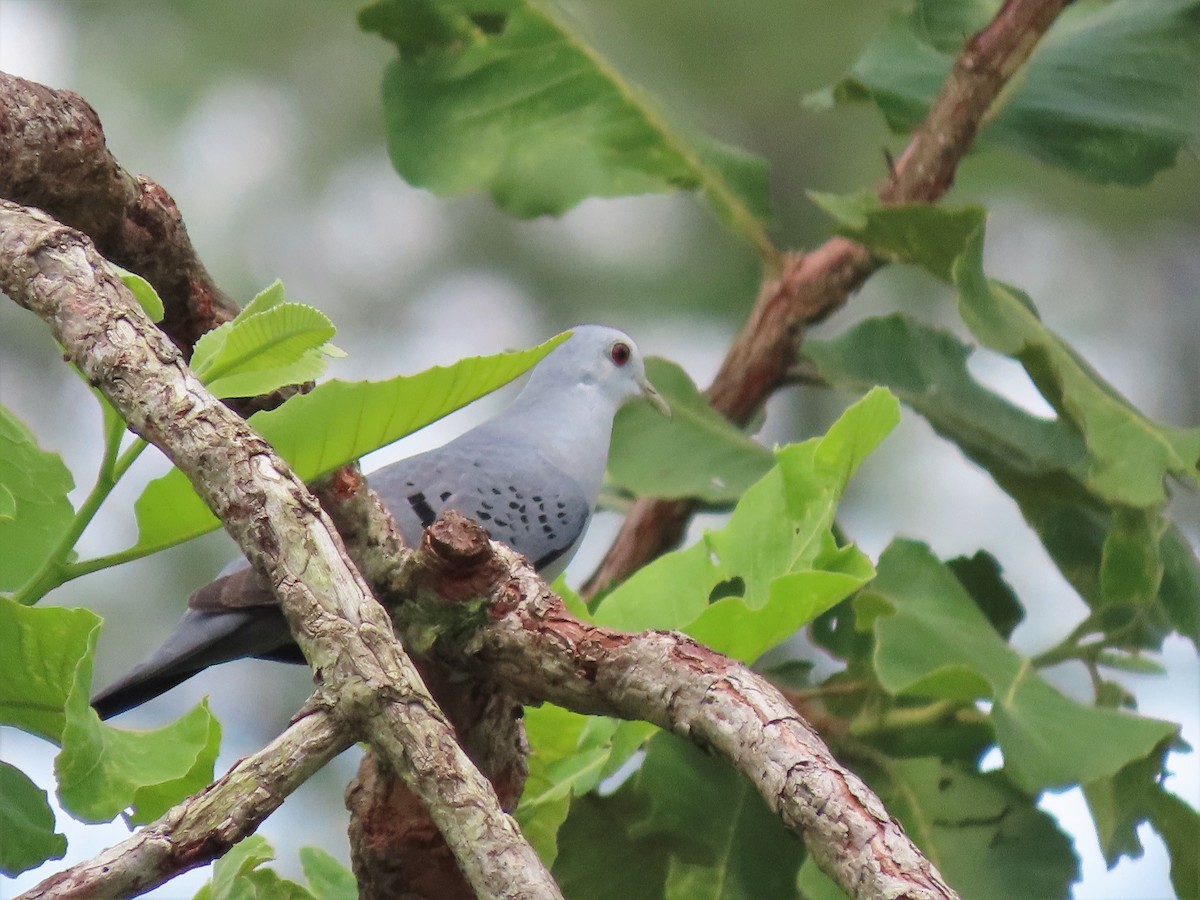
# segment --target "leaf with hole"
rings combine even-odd
[[[837,504],[853,472],[898,422],[898,404],[889,392],[875,390],[845,412],[824,436],[776,451],[776,466],[745,492],[724,529],[707,532],[696,545],[664,556],[642,569],[603,600],[594,617],[598,623],[623,630],[674,628],[684,630],[719,651],[750,662],[870,579],[873,571],[869,561],[853,546],[839,547],[831,531]]]

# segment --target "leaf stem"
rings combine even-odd
[[[117,563],[109,562],[104,565],[93,565],[100,559],[113,560],[119,554],[78,563],[69,563],[69,557],[77,542],[118,482],[149,444],[139,437],[122,453],[118,456],[125,423],[116,415],[106,416],[105,449],[95,483],[57,544],[36,572],[12,597],[23,605],[33,605],[54,588],[81,575]]]
[[[952,718],[962,723],[985,722],[988,716],[977,709],[956,700],[945,699],[916,707],[904,707],[894,708],[875,714],[857,718],[851,722],[849,730],[852,735],[861,736],[934,724]]]

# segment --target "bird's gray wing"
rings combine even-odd
[[[404,459],[367,476],[369,486],[377,492],[392,514],[406,542],[414,547],[424,530],[445,510],[452,509],[473,519],[489,531],[490,536],[522,554],[550,581],[565,567],[583,535],[592,511],[590,501],[575,481],[527,445],[519,446],[502,439],[486,440],[486,434],[471,433],[434,451]]]

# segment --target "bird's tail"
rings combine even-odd
[[[104,720],[159,696],[207,667],[235,659],[254,656],[291,662],[304,662],[292,640],[286,622],[278,607],[255,607],[244,609],[216,612],[188,610],[165,642],[153,655],[93,697],[90,704]]]

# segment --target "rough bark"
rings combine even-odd
[[[351,814],[350,835],[352,863],[363,900],[403,896],[417,900],[450,900],[475,896],[428,811],[390,767],[368,751],[346,792],[346,805]],[[528,745],[521,718],[521,706],[506,686],[488,677],[468,676],[457,667],[426,658],[416,658],[416,664],[437,703],[446,714],[469,757],[494,786],[503,809],[512,812],[519,801],[527,774]],[[380,559],[395,560],[406,552],[391,516],[375,494],[367,490],[357,465],[342,468],[316,487],[316,493],[345,539],[359,546],[373,548]]]
[[[428,621],[421,609],[485,596],[488,616],[462,639],[440,641],[433,651],[447,666],[501,680],[527,702],[549,701],[577,712],[649,721],[718,754],[749,778],[771,809],[804,839],[817,864],[853,898],[952,898],[957,896],[860,778],[837,762],[816,732],[774,686],[745,667],[677,633],[653,631],[630,635],[575,620],[525,560],[500,544],[490,543],[481,527],[454,513],[445,514],[428,530],[417,554],[393,554],[388,514],[365,493],[359,499],[348,493],[332,503],[334,519],[350,516],[360,523],[347,538],[347,548],[384,602],[394,602],[393,619],[403,635],[407,621]],[[338,502],[352,505],[352,511],[337,510]]]
[[[52,89],[0,71],[0,196],[20,204],[40,208],[62,223],[88,234],[102,255],[149,280],[164,302],[165,314],[161,327],[186,355],[199,335],[236,315],[238,305],[218,289],[196,255],[175,202],[163,188],[146,177],[132,175],[120,166],[108,149],[99,117],[88,103],[75,92]]]

